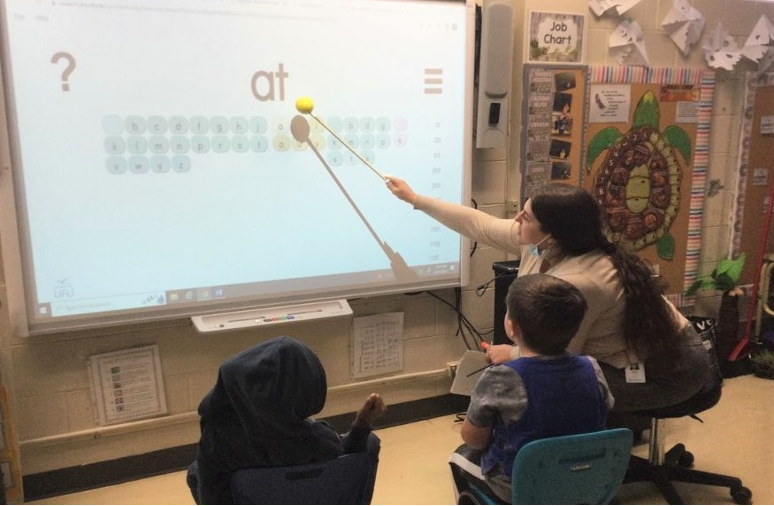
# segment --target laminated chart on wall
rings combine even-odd
[[[697,274],[709,144],[709,133],[715,72],[701,69],[666,69],[596,66],[590,68],[590,83],[588,88],[589,118],[587,125],[584,187],[592,193],[603,211],[603,230],[611,242],[636,253],[656,270],[669,285],[668,291],[680,302],[680,295],[690,286]]]
[[[352,374],[354,378],[360,378],[403,371],[403,327],[404,313],[397,312],[395,313],[387,313],[371,316],[354,318],[352,357]]]
[[[583,176],[584,126],[586,114],[586,94],[588,66],[563,66],[543,64],[534,64],[524,66],[524,86],[521,148],[522,172],[522,204],[533,190],[547,184],[556,182],[579,186]]]
[[[95,421],[101,426],[114,424],[166,414],[167,408],[158,345],[141,347],[90,356],[88,365],[95,411]]]

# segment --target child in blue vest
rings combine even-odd
[[[536,274],[517,278],[511,285],[506,299],[507,311],[504,322],[506,334],[519,348],[519,357],[512,361],[486,369],[471,393],[471,400],[462,429],[462,437],[465,442],[452,456],[451,461],[455,482],[463,479],[488,489],[505,502],[511,500],[511,475],[514,458],[521,447],[533,440],[556,436],[592,432],[605,429],[607,411],[612,408],[613,400],[602,372],[595,359],[587,356],[577,356],[565,352],[565,348],[578,330],[587,308],[585,299],[579,290],[566,281],[546,274]]]

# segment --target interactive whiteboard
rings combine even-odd
[[[407,179],[417,192],[454,202],[469,203],[473,48],[475,3],[462,0],[3,0],[3,73],[7,124],[27,322],[32,333],[213,312],[226,309],[456,286],[467,284],[467,245],[459,236],[392,196],[381,179],[314,121],[309,121],[308,143],[295,140],[290,130],[297,97],[314,98],[314,113],[380,171]]]

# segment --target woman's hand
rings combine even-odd
[[[357,427],[370,427],[376,419],[383,415],[387,410],[387,408],[379,393],[371,393],[363,405],[359,410],[357,414],[353,425]]]
[[[515,347],[511,345],[504,344],[500,345],[490,345],[486,352],[486,358],[493,364],[501,364],[513,360],[515,352]]]
[[[398,198],[414,206],[418,196],[405,181],[394,176],[385,175],[385,180],[387,188]]]

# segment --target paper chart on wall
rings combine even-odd
[[[589,120],[590,123],[627,123],[629,120],[629,113],[631,102],[631,86],[627,84],[592,84],[590,90],[591,101],[589,105],[590,109]]]
[[[522,202],[536,189],[552,182],[577,185],[582,177],[581,165],[583,146],[584,123],[586,114],[585,100],[587,67],[533,64],[524,66],[525,93],[523,101],[528,106],[524,107],[522,137],[522,181],[521,194]]]
[[[377,375],[403,371],[403,325],[404,313],[396,312],[364,317],[358,317],[354,319],[352,355],[352,374],[355,379]]]
[[[95,418],[99,426],[108,425],[166,414],[167,408],[158,345],[123,350],[90,356],[88,365],[95,408]]]

